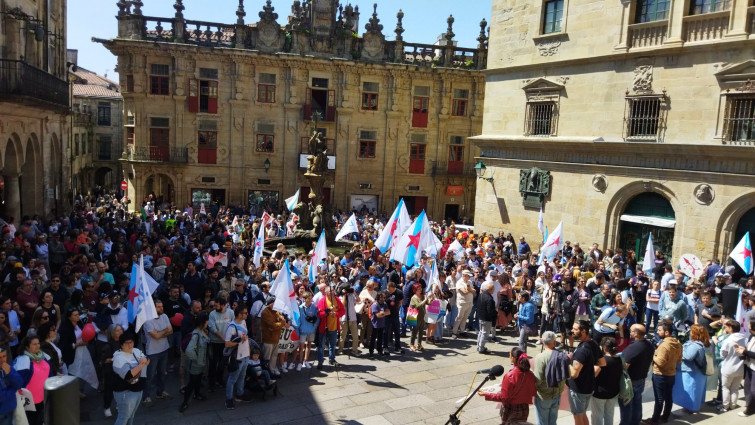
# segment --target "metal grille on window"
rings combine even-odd
[[[525,134],[529,136],[532,135],[539,135],[546,136],[555,135],[556,131],[556,106],[555,102],[530,102],[527,104],[526,119],[526,125]]]
[[[207,68],[200,68],[199,71],[200,79],[208,79],[217,80],[218,78],[218,71],[217,69]]]
[[[751,142],[755,141],[755,97],[751,96],[747,97],[741,96],[727,98],[724,122],[724,141],[731,142]]]
[[[662,98],[658,96],[646,97],[627,98],[628,104],[628,111],[625,119],[626,123],[626,132],[627,138],[650,140],[655,140],[659,139],[659,129],[663,126],[662,111]]]
[[[154,75],[168,76],[169,74],[169,65],[153,64],[151,64],[151,74]]]

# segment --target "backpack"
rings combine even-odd
[[[503,311],[504,314],[509,315],[513,312],[514,307],[513,303],[508,297],[506,294],[501,294],[500,299],[499,306],[499,310]]]
[[[192,337],[193,333],[188,333],[182,337],[181,346],[181,351],[185,353],[187,349]]]
[[[554,350],[546,366],[545,371],[545,375],[547,386],[551,388],[556,388],[562,382],[566,380],[570,377],[570,372],[569,367],[571,362],[568,356],[563,352],[559,350]]]

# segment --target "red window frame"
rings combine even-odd
[[[133,145],[135,141],[135,128],[133,127],[126,127],[126,136],[127,144],[129,145]]]
[[[270,134],[256,134],[256,140],[255,151],[258,152],[270,153],[274,153],[274,135]]]
[[[359,152],[358,154],[359,158],[376,158],[376,140],[360,140]]]
[[[419,96],[414,96],[413,101],[412,127],[426,128],[428,124],[429,97]]]
[[[203,80],[191,79],[189,82],[189,91],[188,102],[189,112],[196,113],[200,112],[204,113],[217,114],[218,106],[218,82],[213,80]],[[201,106],[203,99],[206,95],[206,107],[204,108]],[[205,85],[202,83],[208,83]]]
[[[412,143],[410,146],[410,153],[409,174],[425,174],[425,168],[426,144]]]
[[[276,85],[268,84],[258,84],[258,94],[257,101],[263,103],[275,103],[276,99]]]
[[[468,99],[453,99],[452,110],[452,116],[467,116],[468,104]]]
[[[463,173],[464,146],[458,145],[451,145],[449,147],[448,166],[447,170],[449,174],[455,175],[459,175]]]
[[[150,94],[155,95],[169,95],[170,77],[168,76],[160,76],[154,75],[150,77]]]
[[[362,92],[362,110],[369,110],[376,111],[378,108],[378,93],[366,92]]]
[[[150,128],[150,159],[154,161],[169,161],[170,143],[170,130],[167,128]]]
[[[217,131],[198,131],[198,163],[209,164],[217,164]],[[202,137],[204,134],[204,142]]]

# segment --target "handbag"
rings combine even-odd
[[[407,325],[413,328],[417,326],[418,318],[419,314],[419,310],[413,307],[409,307],[407,310],[406,321]]]
[[[715,368],[715,364],[714,359],[712,354],[706,352],[705,355],[706,364],[705,371],[705,375],[707,376],[711,376],[715,374],[716,373]]]
[[[620,379],[619,392],[619,397],[623,404],[626,405],[633,399],[634,395],[631,379],[628,374],[627,367],[624,359],[621,357],[622,365],[622,375]]]

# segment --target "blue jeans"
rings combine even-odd
[[[142,391],[135,392],[129,391],[121,391],[117,392],[114,392],[114,398],[117,405],[118,415],[114,425],[133,425],[135,415],[142,398]]]
[[[675,382],[675,376],[666,376],[653,374],[652,379],[655,403],[654,410],[652,418],[654,422],[658,422],[661,419],[668,420],[673,404],[673,389]]]
[[[165,374],[167,366],[168,356],[168,350],[164,351],[156,354],[148,355],[150,362],[148,366],[147,381],[145,388],[144,395],[145,398],[151,396],[153,387],[154,387],[156,396],[165,391]]]
[[[632,384],[634,396],[632,400],[626,405],[619,398],[620,418],[620,425],[638,425],[642,419],[642,396],[645,386],[645,379],[632,380]]]
[[[337,331],[329,331],[326,329],[324,333],[318,333],[319,340],[317,349],[318,365],[322,365],[324,358],[324,349],[327,342],[329,351],[329,359],[331,362],[335,362],[335,357],[337,341]]]
[[[657,310],[646,309],[645,316],[645,324],[646,332],[650,332],[650,325],[652,320],[653,326],[654,324],[654,329],[657,328],[658,323],[659,319],[659,311]]]
[[[13,411],[5,413],[1,414],[0,415],[0,425],[13,425],[13,419],[14,413]]]
[[[247,371],[248,357],[239,360],[239,365],[237,371],[229,371],[226,385],[225,396],[226,400],[234,399],[234,396],[242,396],[244,392],[244,386],[246,373]]]
[[[406,308],[402,305],[399,312],[401,323],[401,335],[406,335],[407,331],[407,321],[406,323],[407,306]]]
[[[556,425],[560,400],[560,396],[550,400],[543,400],[536,396],[534,402],[537,425]]]

